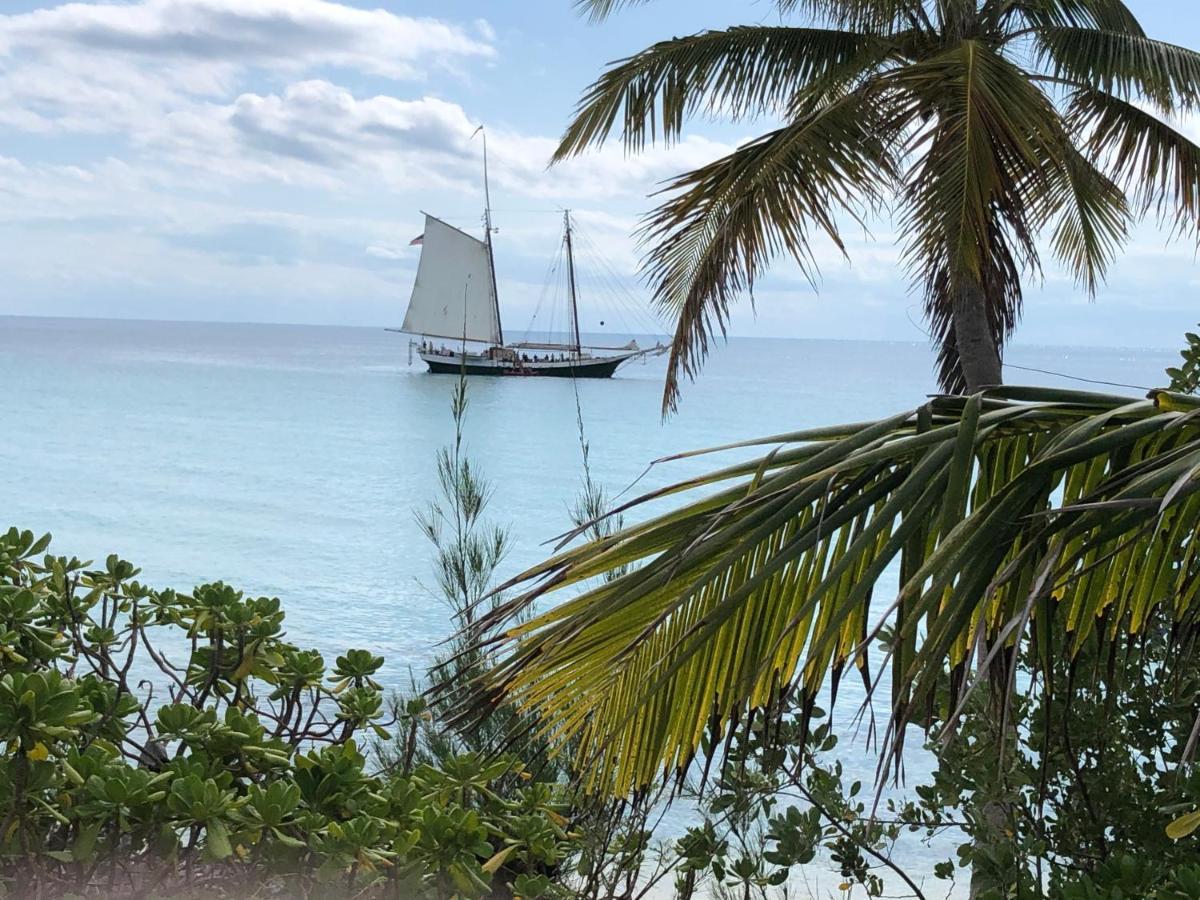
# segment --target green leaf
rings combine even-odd
[[[218,860],[226,859],[233,853],[228,832],[224,824],[219,819],[206,821],[206,852],[211,859]]]

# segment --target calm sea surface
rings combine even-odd
[[[419,674],[449,627],[445,608],[422,586],[431,582],[431,551],[415,524],[414,512],[435,495],[435,451],[452,437],[449,401],[454,377],[430,375],[408,361],[407,338],[380,329],[14,318],[0,318],[0,524],[53,532],[56,552],[100,559],[113,551],[143,567],[142,581],[181,589],[219,578],[253,594],[277,595],[286,603],[291,640],[332,655],[356,645],[387,655],[389,683],[406,685],[410,668]],[[594,477],[614,491],[625,488],[658,456],[806,426],[871,418],[916,406],[934,387],[932,354],[924,343],[736,339],[716,349],[698,382],[686,388],[680,413],[665,422],[659,417],[663,360],[626,366],[613,380],[578,382]],[[511,526],[515,545],[503,571],[509,575],[543,557],[546,542],[569,526],[568,508],[581,482],[574,385],[559,379],[475,379],[470,383],[469,452],[493,485],[492,519]],[[1014,347],[1007,360],[1023,366],[1148,387],[1163,383],[1162,370],[1176,359],[1174,350]],[[637,486],[647,489],[718,464],[704,459],[654,468]],[[870,780],[874,758],[849,738],[842,745],[851,774]],[[1008,382],[1089,386],[1048,375],[1011,369]]]

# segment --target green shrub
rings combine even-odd
[[[348,650],[329,670],[320,654],[288,643],[278,599],[248,597],[222,582],[199,586],[189,594],[143,586],[134,566],[111,555],[102,567],[47,553],[50,539],[11,529],[0,537],[0,741],[7,751],[0,760],[0,878],[9,896],[211,896],[251,889],[276,895],[402,897],[567,896],[559,873],[581,838],[569,830],[563,787],[535,779],[516,759],[461,752],[437,764],[386,767],[363,750],[387,737],[394,722],[376,675],[385,660],[363,649]]]

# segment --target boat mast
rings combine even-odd
[[[476,130],[475,134],[482,134],[483,150],[483,171],[485,198],[484,222],[485,226],[485,240],[492,283],[492,289],[496,327],[499,345],[503,347],[504,341],[498,299],[498,289],[496,279],[492,238],[493,227],[492,227],[488,173],[486,134],[485,127],[481,125]]]
[[[578,313],[576,279],[573,251],[571,222],[569,210],[564,210],[565,236],[568,270],[569,297],[571,306],[573,329],[573,348],[576,355],[581,354],[581,338]]]

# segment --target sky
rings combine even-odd
[[[715,27],[774,20],[766,0],[658,0],[594,25],[576,13],[571,0],[137,0],[64,3],[0,0],[0,314],[393,326],[400,322],[416,268],[423,209],[479,234],[482,200],[480,123],[487,129],[498,275],[506,332],[521,335],[535,312],[559,239],[560,209],[571,207],[582,229],[631,289],[646,296],[636,279],[639,252],[631,235],[665,179],[727,152],[755,134],[755,123],[691,122],[681,143],[628,158],[615,143],[551,169],[548,159],[580,93],[605,65],[660,39]],[[1027,291],[1021,342],[1171,347],[1200,319],[1200,261],[1193,243],[1172,242],[1151,223],[1139,228],[1093,302],[1052,265]],[[732,335],[921,340],[919,300],[910,293],[890,221],[851,235],[848,261],[829,246],[816,246],[821,271],[816,290],[784,259],[734,311]],[[1200,48],[1200,21],[1192,0],[1128,0],[1152,36]],[[1178,125],[1200,139],[1195,121]]]

